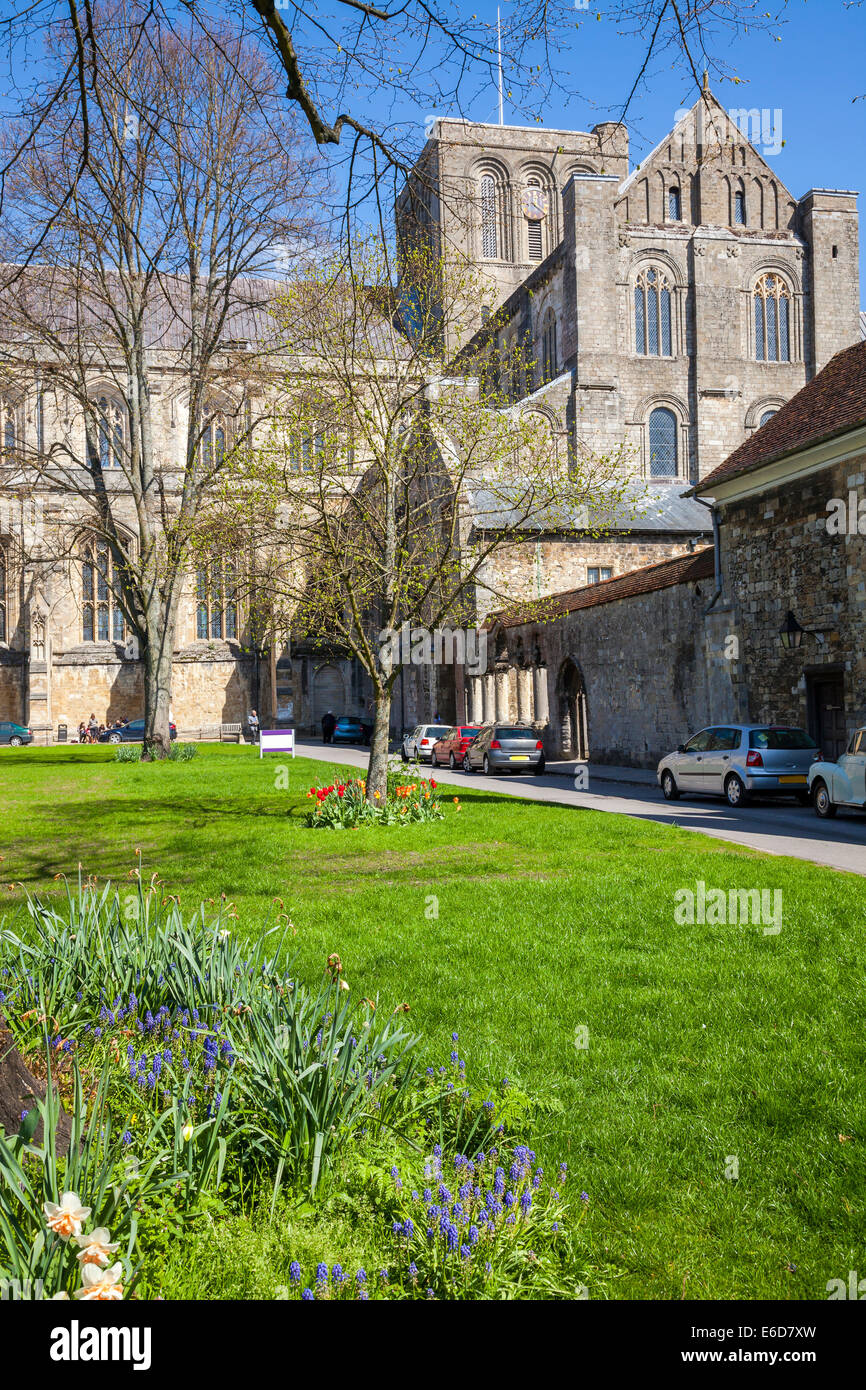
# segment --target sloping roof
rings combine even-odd
[[[866,341],[861,341],[836,354],[818,374],[693,490],[700,495],[711,495],[715,485],[866,424]]]
[[[527,510],[525,505],[512,509],[505,486],[494,490],[480,486],[472,490],[471,513],[474,526],[480,530],[495,530],[508,527],[531,533],[577,530],[590,531],[606,530],[643,532],[708,533],[712,530],[708,509],[690,496],[685,496],[682,483],[670,485],[650,485],[644,489],[634,489],[607,509],[601,503],[588,507],[567,507],[542,510],[517,526],[518,517]],[[520,483],[514,483],[514,498],[520,501]]]
[[[698,551],[628,572],[597,584],[557,594],[541,601],[544,608],[518,609],[491,615],[484,627],[490,628],[497,624],[507,628],[531,622],[547,622],[575,611],[617,601],[687,583],[691,583],[713,577],[715,570],[713,545]]]

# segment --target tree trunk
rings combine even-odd
[[[391,685],[376,692],[374,724],[370,745],[370,754],[368,763],[366,796],[368,801],[375,805],[384,805],[387,792],[387,774],[391,703]]]
[[[145,673],[144,758],[166,758],[170,749],[170,710],[172,675],[172,662],[174,623],[163,614],[159,626],[154,631],[150,623],[144,654]]]

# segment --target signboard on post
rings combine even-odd
[[[277,730],[269,730],[261,729],[259,743],[260,759],[266,751],[289,752],[294,759],[295,755],[295,733],[293,729]]]

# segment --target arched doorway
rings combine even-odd
[[[561,751],[563,757],[584,760],[589,758],[588,712],[586,686],[580,667],[569,657],[561,667],[557,683],[559,710]]]
[[[313,681],[312,722],[317,726],[329,709],[337,718],[345,713],[345,697],[343,677],[340,671],[335,665],[328,664],[321,667],[315,672]]]

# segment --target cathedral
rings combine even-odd
[[[813,188],[798,198],[790,193],[735,121],[707,90],[639,166],[630,166],[628,129],[610,122],[579,133],[438,119],[397,204],[398,224],[420,224],[440,255],[469,257],[485,286],[462,336],[450,343],[455,376],[470,358],[485,357],[515,407],[540,413],[570,458],[576,450],[627,448],[638,512],[612,516],[600,535],[575,516],[533,526],[496,553],[476,589],[476,621],[487,622],[500,592],[532,599],[591,586],[646,566],[692,554],[713,539],[712,511],[690,492],[822,369],[834,354],[859,339],[857,195],[845,190]],[[0,494],[0,717],[28,725],[39,742],[53,742],[94,713],[100,722],[143,713],[142,660],[114,602],[106,558],[71,549],[65,564],[39,565],[27,536],[46,522],[63,525],[62,501],[49,495],[22,502]],[[262,721],[313,731],[326,711],[367,717],[370,691],[362,669],[338,650],[324,651],[296,634],[282,646],[259,649],[252,639],[228,569],[216,577],[192,573],[181,608],[174,662],[172,715],[182,735],[215,736],[257,707]],[[398,687],[392,718],[395,729],[437,714],[442,720],[549,716],[530,651],[512,683],[488,698],[483,680],[455,667],[412,669]],[[21,438],[43,450],[57,422],[34,388],[2,401],[3,450],[8,456]],[[481,530],[495,525],[481,490],[463,500],[471,525]],[[168,466],[176,420],[168,391],[158,406]],[[527,344],[535,368],[507,380],[510,353]],[[120,417],[106,433],[106,466],[124,426]]]

